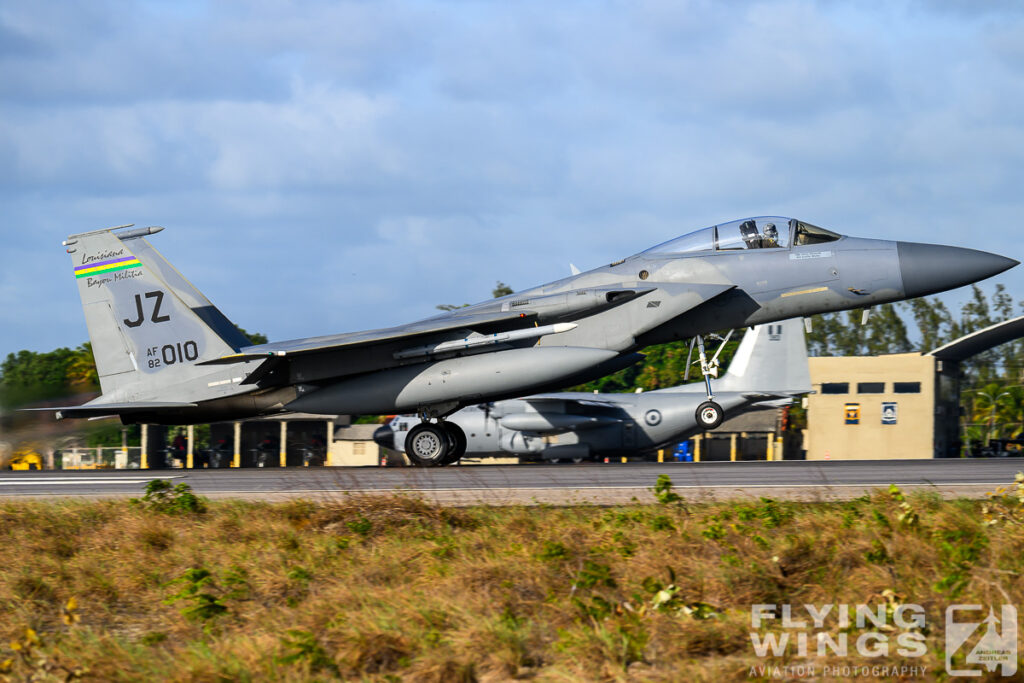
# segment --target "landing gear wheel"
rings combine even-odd
[[[451,449],[449,433],[441,425],[424,422],[410,429],[405,440],[405,449],[407,457],[414,466],[434,467],[443,465]]]
[[[467,439],[463,430],[455,423],[445,421],[440,423],[449,438],[449,451],[442,464],[445,465],[451,465],[457,463],[465,453],[467,446]]]
[[[699,405],[696,411],[696,418],[698,426],[704,430],[711,430],[717,428],[723,420],[724,415],[723,410],[720,405],[712,401],[705,401]]]

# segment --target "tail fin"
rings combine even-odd
[[[104,400],[142,400],[160,390],[165,397],[170,386],[209,374],[209,369],[196,367],[195,363],[229,354],[251,343],[223,314],[160,255],[143,237],[163,229],[153,227],[115,232],[118,227],[70,236],[65,243],[72,260],[85,315]]]
[[[715,389],[720,391],[765,392],[784,394],[806,393],[812,390],[802,319],[797,318],[775,323],[758,325],[746,332],[725,374],[715,384]]]

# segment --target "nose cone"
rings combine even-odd
[[[373,437],[374,441],[380,446],[393,450],[395,450],[394,443],[394,433],[389,426],[384,425],[375,430]]]
[[[990,253],[971,249],[923,243],[897,242],[898,259],[906,298],[912,298],[940,292],[973,283],[995,275],[1019,264],[1016,260]]]

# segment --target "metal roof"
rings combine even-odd
[[[964,336],[932,351],[927,354],[942,360],[955,361],[961,361],[986,351],[999,345],[1019,338],[1024,337],[1024,315],[988,327]]]

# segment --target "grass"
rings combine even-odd
[[[751,667],[807,662],[792,656],[761,660],[751,646],[751,604],[921,604],[927,613],[926,654],[908,663],[943,671],[943,611],[950,602],[1024,605],[1024,505],[1014,497],[952,501],[895,490],[843,503],[748,502],[696,504],[664,495],[660,504],[611,507],[442,508],[404,496],[356,498],[340,503],[189,502],[181,507],[161,491],[156,502],[9,502],[0,504],[0,641],[18,647],[0,647],[0,669],[14,680],[53,680],[80,677],[89,680],[426,680],[749,680]],[[840,663],[877,665],[880,661],[854,656]]]

